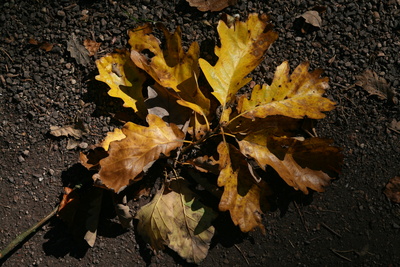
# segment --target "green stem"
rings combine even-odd
[[[5,256],[17,246],[26,239],[29,235],[33,233],[44,224],[57,213],[59,207],[57,206],[44,218],[37,223],[33,226],[18,236],[3,249],[0,253],[0,260]]]

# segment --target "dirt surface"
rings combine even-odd
[[[324,193],[296,199],[265,215],[266,237],[257,231],[242,235],[226,221],[219,221],[221,232],[215,239],[203,266],[396,266],[400,263],[400,205],[389,202],[382,191],[390,178],[400,175],[400,131],[394,123],[400,120],[400,107],[397,97],[389,94],[388,100],[372,96],[359,86],[354,86],[359,75],[369,68],[386,80],[389,91],[398,92],[400,77],[400,2],[395,0],[382,1],[372,0],[302,1],[298,0],[252,1],[239,0],[238,4],[223,11],[229,14],[239,14],[243,20],[252,12],[269,14],[279,36],[262,65],[254,71],[253,78],[257,83],[270,82],[275,68],[283,61],[288,60],[293,68],[303,61],[310,61],[312,69],[323,68],[331,86],[327,96],[338,103],[337,108],[317,125],[318,136],[333,138],[346,156],[342,173]],[[221,16],[219,12],[200,12],[183,1],[138,0],[132,1],[100,1],[46,0],[14,1],[6,0],[0,3],[0,142],[2,164],[0,170],[0,248],[4,247],[20,233],[45,216],[58,204],[64,179],[82,173],[76,165],[79,153],[89,145],[97,143],[112,129],[122,125],[111,116],[120,109],[121,101],[106,97],[106,87],[93,79],[96,72],[93,56],[87,66],[79,65],[66,48],[73,33],[81,41],[88,38],[102,43],[97,58],[127,45],[127,30],[135,27],[145,20],[165,23],[171,31],[181,25],[185,46],[196,40],[206,52],[212,50],[217,38],[216,25]],[[155,256],[136,238],[134,230],[125,232],[112,220],[104,219],[99,228],[97,240],[93,248],[86,250],[76,245],[64,224],[54,218],[0,263],[6,266],[170,266],[186,264],[174,253],[167,250]],[[91,132],[80,139],[78,148],[67,150],[68,138],[55,138],[49,135],[50,126],[64,126],[72,123],[77,118],[81,118]],[[320,28],[307,28],[303,35],[296,17],[318,5],[326,7]],[[48,53],[40,48],[41,41],[55,45]],[[40,45],[29,44],[29,39],[35,39]]]

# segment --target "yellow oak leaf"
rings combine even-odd
[[[265,85],[261,86],[257,85],[253,88],[250,101],[246,96],[242,96],[239,100],[237,109],[239,114],[247,118],[265,118],[266,116],[279,115],[300,119],[306,116],[313,119],[320,119],[325,117],[324,112],[334,109],[336,103],[326,98],[322,97],[328,87],[328,78],[319,78],[323,70],[316,70],[308,73],[309,63],[301,63],[289,76],[289,66],[288,62],[283,62],[277,69],[271,86]]]
[[[340,153],[340,149],[336,147],[330,146],[331,141],[317,138],[307,139],[302,142],[293,138],[283,138],[252,136],[251,135],[238,142],[241,151],[246,156],[254,159],[261,168],[265,170],[267,166],[271,166],[288,185],[307,194],[309,188],[318,192],[323,192],[325,187],[329,184],[331,178],[328,174],[324,172],[330,170],[334,172],[338,171],[340,167],[340,163],[343,158]]]
[[[172,88],[177,93],[180,98],[179,103],[203,115],[208,115],[210,107],[210,101],[204,95],[197,85],[197,78],[200,75],[198,63],[199,53],[199,47],[197,42],[192,43],[187,53],[182,49],[181,34],[181,30],[179,26],[172,35],[164,26],[160,25],[166,40],[165,48],[161,50],[159,41],[152,33],[152,26],[147,24],[129,32],[129,43],[131,47],[131,58],[136,65],[147,72],[156,82],[165,87]],[[146,50],[152,52],[152,58],[145,54]]]
[[[257,181],[250,170],[250,164],[246,162],[245,157],[233,146],[222,141],[217,148],[220,158],[219,162],[220,168],[220,174],[218,178],[218,186],[225,187],[219,205],[219,209],[222,211],[229,211],[232,219],[235,225],[238,225],[243,232],[247,232],[252,230],[256,227],[259,227],[265,233],[265,229],[261,221],[261,214],[266,211],[267,200],[266,198],[270,191],[268,186],[263,180]]]
[[[208,62],[203,59],[199,59],[199,64],[214,92],[213,93],[223,107],[232,102],[238,90],[250,81],[252,78],[245,78],[249,73],[261,63],[268,48],[277,38],[279,34],[269,29],[273,26],[268,22],[268,18],[266,15],[250,14],[246,22],[237,21],[229,28],[225,22],[220,21],[217,28],[221,42],[221,47],[215,47],[215,53],[219,58],[215,66],[211,66]]]
[[[168,125],[160,118],[153,114],[148,114],[147,119],[148,127],[135,124],[130,122],[126,123],[122,129],[122,133],[127,137],[118,141],[114,141],[110,143],[109,156],[100,160],[100,164],[101,168],[98,174],[94,174],[94,178],[97,184],[101,184],[118,193],[128,185],[138,179],[137,176],[148,169],[162,154],[169,156],[171,151],[179,147],[183,144],[184,133],[173,124]]]
[[[113,97],[121,98],[124,102],[124,107],[133,108],[143,119],[147,113],[144,104],[144,100],[142,94],[142,85],[147,78],[144,73],[137,68],[130,58],[129,52],[125,51],[121,51],[118,53],[108,54],[95,62],[100,73],[96,77],[97,80],[104,82],[110,87],[108,94]]]
[[[100,145],[104,148],[105,151],[108,151],[110,143],[114,141],[118,141],[123,139],[127,137],[126,136],[121,129],[117,128],[115,128],[113,132],[108,132],[106,137]]]
[[[139,220],[137,228],[144,240],[151,245],[153,249],[160,250],[165,245],[178,253],[183,258],[189,262],[200,263],[206,256],[208,252],[209,246],[215,230],[211,224],[216,216],[215,212],[210,208],[203,205],[189,188],[186,180],[180,177],[175,179],[161,189],[157,193],[151,202],[142,207],[137,214],[135,218]]]

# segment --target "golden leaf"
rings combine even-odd
[[[121,98],[124,102],[124,107],[133,108],[136,113],[143,118],[146,116],[147,112],[144,106],[144,101],[142,93],[142,86],[147,77],[135,65],[130,58],[129,52],[125,51],[120,51],[120,53],[109,54],[96,61],[96,64],[100,74],[96,76],[97,80],[104,82],[110,87],[108,94],[113,97]]]
[[[263,181],[256,181],[250,170],[251,166],[246,161],[244,156],[233,146],[227,143],[221,142],[217,149],[220,156],[219,165],[220,163],[220,174],[218,178],[218,186],[225,188],[219,204],[219,209],[222,211],[229,211],[232,219],[235,225],[238,225],[243,232],[247,232],[252,230],[256,227],[259,227],[265,233],[265,229],[261,221],[261,215],[266,209],[267,201],[266,197],[270,190],[267,184]]]
[[[181,31],[179,26],[172,35],[164,26],[160,26],[165,36],[166,42],[165,49],[160,48],[158,39],[152,35],[152,28],[150,24],[147,24],[129,32],[130,39],[129,42],[132,48],[131,53],[131,58],[138,67],[146,71],[156,82],[165,87],[169,87],[176,91],[181,99],[179,103],[194,110],[196,112],[207,115],[209,113],[210,101],[204,95],[199,88],[197,82],[197,77],[199,77],[199,68],[198,64],[199,50],[199,45],[195,42],[192,43],[187,53],[183,50],[181,40]],[[150,59],[143,51],[149,51],[154,55]]]
[[[324,186],[327,186],[331,179],[329,175],[322,170],[338,171],[340,163],[343,157],[340,153],[340,149],[330,146],[331,141],[317,138],[315,140],[311,139],[302,142],[292,138],[280,138],[252,136],[248,136],[245,140],[239,141],[240,151],[245,155],[254,159],[261,168],[265,170],[267,165],[272,167],[286,183],[296,189],[308,194],[308,188],[320,192],[324,191]],[[314,159],[317,161],[313,163],[309,159]],[[318,166],[317,170],[309,168]],[[307,163],[313,166],[306,166]]]
[[[329,99],[322,97],[328,86],[328,78],[320,78],[321,70],[317,70],[308,73],[309,63],[301,63],[289,77],[289,66],[288,62],[283,62],[277,69],[271,86],[265,85],[262,86],[258,85],[253,88],[250,101],[245,95],[241,97],[238,104],[238,113],[245,117],[253,119],[256,118],[265,118],[266,116],[279,115],[300,119],[306,116],[313,119],[320,119],[326,117],[323,112],[333,110],[336,104]]]
[[[236,21],[232,27],[228,27],[224,22],[220,21],[217,28],[221,41],[221,47],[215,47],[215,53],[219,58],[215,66],[211,66],[208,62],[203,59],[199,59],[200,66],[214,91],[213,93],[223,107],[224,106],[234,100],[235,95],[239,89],[249,82],[252,78],[245,78],[263,59],[266,51],[269,47],[277,38],[279,34],[269,29],[273,26],[268,22],[268,17],[265,15],[251,14],[246,22]]]
[[[212,209],[205,206],[197,199],[195,195],[189,188],[186,181],[181,178],[177,178],[169,183],[168,189],[163,187],[155,196],[151,202],[141,208],[135,218],[139,220],[137,227],[139,232],[145,240],[156,250],[162,249],[165,245],[177,252],[180,256],[189,262],[200,263],[207,255],[210,243],[214,233],[214,227],[210,225],[216,216]]]
[[[138,175],[150,167],[154,161],[158,159],[162,153],[168,157],[170,152],[183,144],[182,140],[184,136],[183,132],[178,129],[176,125],[172,124],[168,126],[162,119],[150,113],[147,117],[148,127],[146,127],[129,122],[124,125],[121,132],[127,137],[119,141],[114,141],[110,143],[109,156],[100,161],[101,168],[98,174],[94,176],[95,180],[99,179],[102,184],[118,193],[126,186],[133,182]]]

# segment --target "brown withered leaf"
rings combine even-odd
[[[355,84],[361,87],[365,90],[371,95],[376,95],[378,98],[383,100],[388,98],[388,96],[394,97],[392,96],[395,94],[393,94],[392,90],[385,79],[383,77],[379,77],[374,71],[366,69],[362,74],[358,75],[355,77],[357,80]]]
[[[88,66],[91,62],[89,57],[89,53],[86,49],[80,42],[76,35],[72,33],[70,38],[67,42],[67,49],[70,53],[72,58],[74,58],[77,62],[79,64],[84,66]]]
[[[215,11],[219,11],[229,6],[237,4],[237,0],[186,0],[189,4],[190,6],[195,7],[199,10],[202,11],[210,11],[214,12]]]
[[[310,141],[303,141],[304,143],[294,138],[275,138],[271,136],[255,136],[249,135],[243,140],[239,142],[240,151],[245,155],[254,159],[264,171],[268,165],[272,167],[286,183],[296,189],[308,194],[308,188],[312,189],[318,192],[323,192],[325,186],[327,186],[332,178],[324,171],[338,172],[340,169],[340,165],[343,158],[338,148],[331,146],[331,140],[318,139]],[[312,162],[313,158],[317,162]]]
[[[395,178],[390,179],[385,188],[384,193],[387,197],[390,200],[395,203],[400,203],[400,176],[393,177]]]
[[[264,181],[257,181],[249,170],[250,167],[245,158],[235,147],[227,143],[221,142],[217,149],[220,156],[219,162],[220,174],[218,178],[218,186],[225,187],[219,205],[220,211],[229,211],[234,224],[239,226],[244,233],[252,230],[257,226],[265,233],[265,228],[261,221],[261,215],[266,211],[268,203],[266,197],[271,191],[268,186]]]
[[[121,132],[127,137],[121,140],[110,142],[109,156],[100,160],[100,164],[101,168],[98,174],[94,176],[95,181],[100,180],[99,183],[113,190],[117,193],[134,181],[140,173],[147,170],[162,154],[169,156],[170,152],[183,144],[184,133],[174,124],[167,125],[161,118],[153,114],[148,114],[147,119],[148,127],[129,122],[124,125]]]
[[[320,16],[318,11],[314,10],[309,10],[311,11],[307,11],[301,15],[299,16],[302,17],[305,21],[305,23],[309,24],[315,27],[320,28],[322,25],[322,20]]]
[[[325,117],[324,112],[334,109],[335,103],[328,99],[322,96],[328,87],[328,78],[319,78],[323,70],[316,70],[312,72],[308,72],[309,64],[306,62],[300,64],[289,76],[289,66],[288,62],[283,62],[276,70],[273,81],[271,85],[263,85],[262,87],[258,85],[253,88],[250,101],[246,96],[242,96],[239,101],[237,109],[239,114],[244,117],[252,119],[257,118],[263,118],[274,115],[280,115],[298,119],[302,119],[306,116],[313,119],[320,119]]]
[[[89,52],[89,56],[93,56],[96,55],[98,50],[99,50],[101,43],[96,43],[98,42],[89,39],[85,39],[83,44],[84,46],[87,50]]]
[[[81,138],[83,133],[82,130],[78,129],[77,129],[75,125],[66,125],[61,127],[57,126],[50,126],[50,134],[57,137],[64,136],[68,137],[69,136],[76,138],[74,139],[79,139]]]

